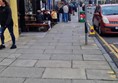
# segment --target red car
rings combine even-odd
[[[118,34],[118,4],[103,4],[105,5],[100,5],[96,7],[93,17],[93,20],[92,18],[94,28],[100,35],[105,34]]]

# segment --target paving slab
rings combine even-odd
[[[23,78],[0,78],[0,83],[23,83],[25,79]]]
[[[11,54],[9,53],[4,52],[2,53],[0,49],[0,58],[5,58],[9,56]]]
[[[96,81],[96,83],[118,83],[118,81]]]
[[[91,80],[93,79],[96,80],[94,79],[99,80],[117,80],[117,78],[115,77],[113,77],[115,76],[109,73],[109,72],[113,70],[98,70],[90,69],[92,70],[87,69],[86,71],[87,75],[87,78]]]
[[[36,77],[40,78],[41,77],[44,70],[44,68],[28,68],[14,67],[8,67],[8,68],[4,70],[4,71],[0,73],[0,77],[17,77],[15,78],[20,77]]]
[[[21,59],[27,59],[34,60],[32,59],[41,60],[49,60],[51,56],[51,54],[43,54],[35,53],[31,54],[30,52],[30,54],[26,54],[26,52],[24,55],[24,53],[18,58]]]
[[[4,60],[6,58],[0,58],[0,62]]]
[[[83,69],[79,69],[65,68],[46,68],[46,69],[42,77],[43,78],[52,78],[65,79],[86,79],[85,70]]]
[[[34,45],[36,46],[33,45],[29,48],[40,49],[55,49],[56,46],[51,46],[53,45],[49,46],[47,46],[43,45],[45,46],[41,45],[43,46],[39,45]]]
[[[0,72],[4,70],[7,66],[0,66]]]
[[[61,79],[63,80],[59,79],[25,79],[27,80],[23,83],[71,83],[71,80],[65,80]]]
[[[17,58],[23,54],[17,54],[13,53],[15,54],[11,54],[6,58]]]
[[[80,50],[74,49],[73,52],[73,54],[82,54],[95,55],[101,54],[103,53],[99,50],[97,50],[95,49],[96,50],[91,49],[87,50],[89,49]]]
[[[86,62],[87,60],[91,61],[95,61],[93,60],[98,61],[106,61],[103,55],[91,55],[86,54],[82,56],[84,57],[83,58]]]
[[[67,54],[63,55],[65,54],[55,54],[51,56],[51,60],[71,60],[69,61],[74,60],[80,60],[78,61],[83,60],[82,55],[68,55],[70,54],[66,55]]]
[[[9,66],[13,61],[14,63],[15,59],[4,59],[1,63],[0,61],[0,65],[4,65]]]
[[[66,54],[72,54],[72,50],[68,49],[65,50],[61,49],[60,50],[56,49],[52,50],[48,50],[46,49],[44,53],[55,54],[55,53]]]
[[[96,83],[95,80],[72,80],[72,83]]]
[[[73,61],[73,68],[78,68],[91,69],[111,69],[107,62],[105,61]]]
[[[81,48],[84,49],[98,49],[99,50],[98,46],[95,44],[91,45],[82,45]]]
[[[55,50],[56,49],[73,49],[71,50],[75,49],[78,49],[79,51],[80,47],[81,46],[67,46],[61,45],[63,46],[56,46]]]
[[[37,60],[18,60],[17,58],[17,60],[13,62],[10,66],[13,66],[18,67],[16,66],[21,67],[19,66],[26,67],[32,67],[36,64]]]
[[[33,53],[31,54],[36,53],[43,53],[45,51],[40,49],[39,51],[39,49],[35,50],[32,48],[33,49],[29,49],[25,48],[27,49],[19,49],[14,53],[29,53],[27,54]]]
[[[45,68],[50,67],[52,67],[57,68],[55,67],[64,68],[68,67],[66,68],[71,67],[71,61],[67,61],[53,60],[40,60],[36,63],[36,67],[47,67]]]

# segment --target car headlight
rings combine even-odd
[[[108,21],[107,17],[104,17],[102,18],[104,23],[109,23],[109,19]]]

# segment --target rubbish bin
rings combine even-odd
[[[79,22],[85,22],[85,11],[80,11],[80,15]]]

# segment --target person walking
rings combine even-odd
[[[6,29],[7,28],[8,28],[12,41],[12,47],[11,45],[10,49],[14,49],[17,48],[15,42],[15,37],[13,31],[13,22],[11,10],[9,5],[7,1],[5,0],[0,0],[0,22],[2,30],[1,35],[1,43],[3,44],[0,45],[0,49],[4,49],[5,48],[4,39],[5,39],[4,36],[4,32]]]
[[[68,22],[68,18],[69,8],[67,4],[66,3],[63,7],[64,20],[64,22]]]
[[[64,6],[60,7],[58,11],[59,13],[59,22],[62,22],[63,20],[63,7]]]

